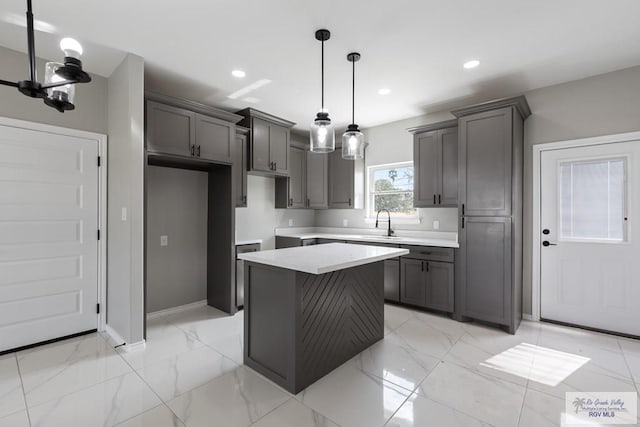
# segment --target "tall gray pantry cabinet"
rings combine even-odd
[[[520,323],[522,315],[522,213],[523,135],[524,121],[531,113],[525,97],[519,96],[451,111],[459,120],[458,174],[459,186],[458,202],[459,222],[459,258],[455,299],[457,316],[499,324],[511,333],[515,333]]]

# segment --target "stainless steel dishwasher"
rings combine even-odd
[[[259,242],[254,244],[236,245],[236,305],[238,308],[242,308],[244,304],[244,261],[237,258],[237,254],[260,251],[260,246]]]

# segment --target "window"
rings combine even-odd
[[[417,215],[416,210],[413,205],[413,162],[399,163],[368,167],[368,217],[373,218],[380,209],[385,209],[389,210],[392,216],[396,218],[416,219]]]
[[[626,158],[612,158],[561,162],[559,166],[560,170],[560,221],[561,239],[566,240],[624,241],[624,233],[626,194]]]

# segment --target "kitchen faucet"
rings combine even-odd
[[[380,212],[386,212],[388,217],[387,221],[388,223],[387,237],[392,237],[394,234],[394,230],[392,230],[391,225],[391,221],[390,212],[386,209],[382,209],[377,211],[376,217],[375,228],[378,228],[379,220],[379,216]]]

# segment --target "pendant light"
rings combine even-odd
[[[364,156],[364,151],[365,145],[364,140],[364,136],[355,123],[355,62],[359,61],[361,57],[360,53],[354,52],[347,54],[347,60],[352,63],[352,122],[348,126],[347,130],[342,137],[342,158],[350,160],[362,159]]]
[[[45,65],[45,82],[41,83],[37,81],[34,24],[31,0],[27,0],[27,42],[30,74],[29,79],[16,82],[0,80],[0,85],[15,87],[24,95],[34,98],[42,98],[45,104],[61,112],[72,110],[76,107],[73,103],[76,83],[87,83],[91,81],[91,77],[82,68],[80,57],[82,53],[82,47],[76,40],[69,38],[63,38],[59,46],[64,53],[64,63],[50,62]]]
[[[322,96],[321,109],[310,126],[310,151],[316,153],[327,153],[335,150],[335,129],[329,117],[328,111],[324,107],[324,42],[330,39],[330,30],[322,29],[315,32],[315,38],[321,42],[322,46],[322,73],[321,98]]]

